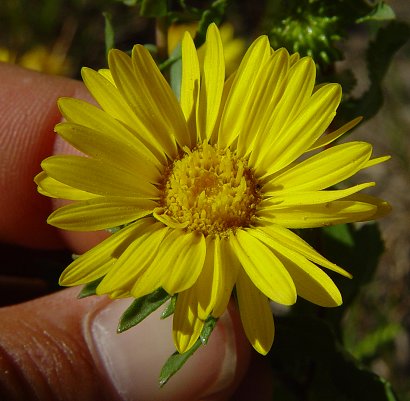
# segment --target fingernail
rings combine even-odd
[[[222,342],[225,344],[223,355],[218,373],[211,387],[209,388],[201,399],[203,400],[212,399],[217,394],[225,390],[232,382],[235,376],[237,365],[237,353],[234,328],[232,323],[232,319],[229,313],[225,313],[219,320],[218,332],[218,336],[222,338]],[[210,343],[213,339],[211,334]]]
[[[158,378],[162,367],[168,358],[176,350],[172,341],[172,317],[160,320],[161,310],[156,311],[136,326],[122,333],[117,333],[117,327],[119,318],[132,301],[128,300],[117,300],[90,314],[84,323],[85,336],[92,355],[101,371],[111,383],[120,399],[127,401],[186,400],[205,399],[221,391],[233,381],[236,370],[236,342],[229,316],[221,318],[219,323],[212,334],[207,345],[199,349],[187,362],[180,371],[175,374],[164,387],[160,388]]]

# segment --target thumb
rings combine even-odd
[[[111,302],[103,297],[91,297],[79,300],[75,298],[77,289],[68,289],[27,303],[0,309],[0,319],[2,323],[0,334],[0,382],[0,400],[80,400],[84,401],[121,399],[142,401],[147,400],[223,400],[231,394],[242,376],[249,360],[249,351],[236,314],[233,308],[220,319],[206,347],[201,347],[179,372],[161,389],[158,384],[158,377],[161,367],[174,350],[170,334],[172,323],[170,319],[161,320],[157,311],[135,327],[121,334],[115,333],[119,318],[131,301],[127,299]]]

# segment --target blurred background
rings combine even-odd
[[[379,222],[386,248],[374,279],[363,288],[359,296],[344,318],[344,341],[349,351],[374,371],[390,381],[402,401],[410,401],[410,167],[410,42],[406,43],[396,54],[383,81],[384,104],[377,115],[359,126],[351,135],[351,139],[371,141],[376,156],[391,154],[392,160],[362,173],[356,181],[376,180],[377,186],[372,193],[392,203],[393,213]],[[0,9],[0,61],[14,63],[51,74],[57,74],[79,79],[81,66],[96,68],[106,67],[105,54],[104,12],[109,12],[115,31],[115,46],[125,50],[131,48],[134,43],[155,43],[155,25],[152,19],[140,17],[136,9],[114,0],[3,0]],[[0,304],[4,305],[20,302],[57,290],[58,275],[71,259],[71,255],[65,251],[22,250],[10,244],[0,244],[2,259],[0,266]],[[352,94],[359,96],[368,86],[364,54],[367,43],[366,31],[352,28],[339,44],[345,51],[345,60],[335,62],[336,68],[347,66],[354,71],[357,81]],[[235,30],[235,36],[251,39],[263,32],[263,8],[250,4],[256,2],[237,2],[236,6],[229,8],[227,15]],[[409,0],[392,0],[387,3],[396,11],[398,20],[410,22]]]

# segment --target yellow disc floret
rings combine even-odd
[[[228,149],[222,150],[206,143],[204,143],[191,150],[185,148],[183,157],[175,161],[166,171],[165,178],[161,191],[161,213],[163,221],[170,220],[192,231],[199,231],[206,235],[227,235],[229,231],[234,230],[239,227],[246,227],[250,225],[260,199],[257,187],[257,182],[247,165],[246,160],[239,158]]]

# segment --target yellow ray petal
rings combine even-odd
[[[59,284],[65,286],[73,286],[87,283],[95,280],[103,276],[114,266],[115,260],[119,257],[118,250],[121,247],[126,248],[133,239],[134,233],[138,231],[141,224],[145,224],[142,220],[124,228],[111,236],[76,259],[64,270],[60,277]]]
[[[351,278],[352,276],[342,268],[331,262],[318,253],[315,249],[297,235],[288,229],[282,226],[270,224],[260,227],[256,230],[258,233],[253,235],[267,235],[271,240],[275,241],[275,249],[278,247],[284,247],[303,256],[311,261],[345,276]]]
[[[293,120],[304,108],[308,103],[313,91],[315,80],[315,66],[313,60],[309,57],[305,57],[292,66],[289,73],[287,86],[283,95],[281,103],[277,105],[277,107],[274,112],[274,128],[271,129],[279,133],[285,129],[289,122]]]
[[[272,345],[274,337],[274,325],[273,318],[268,299],[265,295],[260,292],[244,272],[240,270],[237,281],[236,286],[237,295],[240,314],[245,333],[249,341],[256,351],[263,355],[267,354]]]
[[[44,195],[55,198],[60,198],[70,200],[83,200],[90,199],[96,197],[96,195],[91,193],[79,190],[70,186],[64,184],[48,176],[46,172],[43,171],[37,175],[34,180],[38,187],[38,192]]]
[[[293,305],[296,301],[296,290],[293,282],[289,274],[280,261],[271,251],[270,249],[259,240],[252,236],[246,231],[242,230],[238,230],[235,235],[230,236],[230,243],[240,262],[247,274],[256,287],[272,300],[278,303],[286,305]]]
[[[135,73],[135,78],[138,85],[136,91],[136,95],[144,99],[137,102],[138,106],[143,107],[144,111],[155,124],[158,129],[154,132],[162,136],[173,136],[181,147],[190,145],[190,137],[184,116],[178,101],[173,92],[170,86],[161,73],[149,52],[143,45],[137,45],[133,47],[132,56],[132,63]]]
[[[382,199],[366,194],[354,194],[347,197],[346,200],[355,201],[366,203],[375,206],[376,210],[374,214],[371,217],[372,220],[378,219],[383,217],[390,213],[392,209],[390,204],[386,201]]]
[[[385,156],[384,156],[368,160],[367,163],[361,168],[363,169],[372,167],[376,165],[384,162],[389,160],[392,157],[388,155],[387,155]]]
[[[115,83],[110,70],[107,68],[103,68],[98,70],[98,73],[104,77],[106,79],[113,85],[115,86]],[[85,68],[84,66],[83,68]]]
[[[265,141],[267,127],[270,127],[274,122],[273,118],[275,110],[286,86],[289,67],[289,54],[284,48],[275,52],[261,70],[260,75],[257,79],[260,84],[256,96],[249,109],[247,119],[245,120],[243,129],[238,137],[237,151],[239,156],[245,156],[252,151],[254,142]]]
[[[152,287],[156,288],[164,285],[165,278],[173,267],[175,260],[170,257],[171,247],[175,246],[176,242],[179,241],[183,234],[181,231],[176,231],[168,228],[168,230],[156,255],[154,260],[150,264],[150,265],[138,278],[131,290],[131,292],[134,297],[138,297],[146,295],[152,292]],[[173,256],[178,257],[175,253]]]
[[[270,53],[269,42],[267,36],[262,36],[254,41],[246,53],[237,71],[229,93],[221,120],[218,138],[218,142],[221,148],[225,148],[232,143],[242,130],[244,121],[247,117],[247,113],[243,110],[248,110],[253,100],[253,88],[255,83],[255,79],[258,74],[260,68],[265,64],[269,57]]]
[[[183,291],[191,287],[196,281],[203,267],[206,253],[206,245],[204,237],[202,233],[192,232],[185,233],[181,230],[174,230],[176,237],[168,236],[164,242],[164,248],[168,248],[168,252],[163,257],[169,260],[163,260],[165,273],[163,278],[162,287],[171,295]],[[175,243],[175,238],[178,241]]]
[[[221,270],[226,267],[221,265],[220,250],[220,241],[219,236],[212,238],[208,236],[206,239],[206,255],[202,271],[201,272],[195,285],[198,302],[198,315],[200,319],[205,320],[210,314],[214,307],[218,294],[218,290],[220,286],[221,276]]]
[[[137,175],[137,172],[133,173],[119,169],[111,165],[108,165],[98,160],[83,157],[68,155],[62,156],[52,156],[44,160],[41,165],[48,175],[64,184],[72,186],[81,190],[105,196],[146,197],[159,197],[158,189]]]
[[[207,253],[202,271],[195,285],[198,301],[198,314],[201,319],[205,320],[210,315],[217,317],[221,316],[226,309],[228,303],[235,283],[238,271],[240,267],[239,263],[232,251],[227,240],[216,237],[214,238],[206,237]]]
[[[173,337],[176,348],[179,353],[184,353],[190,349],[198,339],[204,325],[204,321],[198,318],[197,309],[197,302],[195,289],[189,289],[179,294],[176,305],[173,321]]]
[[[122,225],[141,218],[151,213],[157,202],[148,199],[128,198],[116,198],[98,197],[91,199],[67,205],[56,210],[49,216],[47,222],[53,226],[68,230],[81,231],[89,231],[105,229]]]
[[[206,36],[204,62],[200,90],[199,102],[197,104],[197,124],[198,138],[201,142],[206,139],[210,138],[217,120],[225,78],[225,65],[222,44],[218,29],[213,22],[208,28]]]
[[[138,119],[145,132],[148,132],[153,141],[159,143],[166,154],[173,159],[177,154],[177,148],[173,132],[173,128],[168,126],[165,117],[169,110],[163,108],[164,104],[154,104],[153,96],[146,80],[151,71],[140,71],[136,75],[133,65],[129,56],[122,52],[114,49],[109,52],[109,66],[116,84],[121,94],[127,102]],[[141,53],[139,50],[134,50],[135,58]],[[150,82],[154,79],[149,79]]]
[[[221,100],[220,104],[219,113],[216,120],[213,132],[210,137],[209,142],[210,144],[215,145],[218,143],[218,137],[220,124],[224,108],[233,83],[236,75],[234,72],[230,77],[228,77],[224,84]]]
[[[232,290],[235,284],[239,270],[241,267],[237,257],[233,252],[228,239],[221,239],[218,243],[219,245],[218,262],[220,266],[220,279],[212,315],[213,316],[218,318],[223,314],[226,309],[232,293]]]
[[[130,293],[126,290],[117,290],[119,291],[114,291],[111,293],[107,294],[107,296],[111,299],[128,298],[130,297]]]
[[[361,122],[363,118],[362,117],[358,117],[345,124],[337,130],[327,134],[325,134],[322,136],[317,140],[315,142],[309,149],[309,151],[318,149],[324,147],[328,145],[356,126],[357,124]]]
[[[293,53],[290,57],[290,65],[292,66],[297,63],[300,59],[300,54],[296,52],[297,53]]]
[[[307,300],[317,305],[325,307],[334,307],[342,305],[342,297],[340,291],[328,275],[315,265],[297,253],[287,251],[287,254],[282,256],[278,254],[278,256],[292,277],[296,287],[298,295]]]
[[[375,185],[374,181],[367,183],[359,184],[352,187],[340,190],[303,191],[290,191],[283,190],[267,192],[264,192],[264,196],[270,196],[269,200],[263,201],[259,204],[259,208],[263,208],[265,204],[272,208],[276,207],[281,208],[291,206],[297,206],[318,204],[331,202],[348,196]]]
[[[263,220],[289,228],[308,228],[321,227],[352,222],[365,221],[370,220],[377,210],[377,207],[368,203],[343,200],[317,205],[306,205],[299,207],[292,207],[280,209],[276,208],[270,209],[266,208],[257,213],[259,218]]]
[[[304,153],[317,139],[327,128],[335,116],[337,107],[339,105],[341,96],[341,87],[337,84],[328,84],[321,88],[315,93],[314,93],[306,106],[294,120],[283,126],[275,127],[280,131],[276,134],[272,127],[272,134],[267,139],[264,146],[255,149],[254,154],[258,155],[258,164],[262,165],[258,168],[271,174],[288,165]],[[249,163],[254,163],[251,158]]]
[[[161,146],[144,124],[140,120],[133,111],[116,86],[110,70],[106,69],[107,73],[97,72],[91,69],[83,67],[82,72],[82,77],[87,87],[105,112],[117,120],[121,122],[156,156],[159,160],[164,161],[166,160],[164,152]]]
[[[196,141],[196,111],[199,97],[200,85],[200,71],[197,53],[196,49],[191,36],[187,31],[184,35],[182,42],[182,74],[181,85],[180,104],[185,117],[190,135],[190,143],[187,145],[191,148],[193,147]]]
[[[151,218],[147,218],[139,225],[137,230],[133,233],[133,239],[126,249],[124,249],[112,269],[108,273],[97,287],[97,294],[99,295],[112,292],[118,290],[130,290],[134,285],[140,274],[149,267],[160,247],[163,239],[168,229],[164,227],[161,223],[157,222]],[[158,288],[158,284],[151,289],[151,292]]]
[[[159,170],[161,167],[150,151],[139,141],[135,137],[128,133],[128,137],[121,137],[121,131],[113,130],[109,130],[99,131],[73,123],[61,123],[55,126],[55,131],[68,142],[82,152],[95,158],[114,165],[125,170],[132,171],[138,171],[141,176],[153,183],[158,183],[161,174]]]
[[[350,177],[362,168],[369,159],[372,151],[371,145],[364,142],[350,142],[329,148],[297,164],[293,167],[268,180],[263,189],[268,192],[276,190],[303,191],[320,190],[334,185]]]
[[[298,295],[318,305],[326,307],[332,307],[341,305],[342,299],[340,292],[329,276],[299,253],[291,250],[263,232],[258,230],[254,230],[250,233],[262,241],[274,251],[290,274],[295,284]]]

